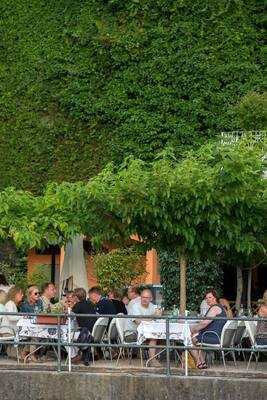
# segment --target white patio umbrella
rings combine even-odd
[[[62,293],[64,289],[72,290],[76,288],[81,287],[88,291],[88,281],[87,276],[86,265],[84,257],[83,242],[83,238],[80,236],[76,236],[70,241],[66,244],[65,249],[64,261],[60,275],[60,293]]]

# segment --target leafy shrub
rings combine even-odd
[[[15,285],[20,287],[24,290],[26,289],[28,284],[27,279],[27,272],[26,265],[22,265],[16,266],[12,265],[2,262],[0,262],[0,273],[4,275],[5,276],[7,280],[9,285]]]
[[[0,186],[5,187],[11,185],[39,192],[47,181],[66,181],[87,180],[112,159],[118,165],[128,154],[151,161],[166,145],[172,145],[179,156],[190,146],[195,147],[223,131],[240,129],[239,120],[235,112],[235,106],[246,93],[263,92],[264,78],[264,4],[263,0],[219,0],[134,0],[33,1],[22,4],[21,0],[0,0],[1,29],[5,33],[1,36],[0,103],[0,152],[1,156],[0,173]]]
[[[40,289],[44,283],[52,281],[51,280],[51,265],[47,264],[39,264],[34,266],[32,271],[29,275],[28,277],[28,281],[29,285],[35,285]]]
[[[187,270],[187,309],[190,310],[198,311],[200,304],[204,297],[207,288],[214,288],[220,293],[223,281],[223,276],[222,269],[215,263],[207,260],[202,262],[198,261],[191,262]],[[163,286],[162,292],[163,292],[164,303],[165,307],[170,308],[174,305],[179,305],[179,267],[176,254],[168,251],[161,251],[159,255],[161,282]]]
[[[94,263],[95,273],[99,284],[101,288],[105,291],[113,289],[120,289],[130,284],[138,278],[145,274],[145,263],[144,256],[132,249],[117,249],[105,254],[99,254],[94,257]]]

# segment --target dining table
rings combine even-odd
[[[160,319],[154,319],[152,320],[142,320],[137,328],[137,343],[142,344],[148,340],[152,339],[167,341],[167,331],[169,331],[169,340],[173,342],[182,342],[186,346],[192,345],[191,334],[190,329],[190,325],[187,321],[183,320],[178,320],[178,322],[173,322],[169,321],[169,326],[167,330],[167,325],[166,320]],[[158,356],[166,350],[166,346],[165,348],[158,352],[155,356],[151,357],[147,360],[146,365],[147,366],[151,360]]]

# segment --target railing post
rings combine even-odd
[[[167,363],[166,368],[166,375],[169,376],[170,374],[170,337],[169,332],[170,334],[169,323],[169,316],[166,316],[166,359]]]
[[[189,311],[185,310],[185,318],[186,316],[185,323],[185,338],[184,343],[187,348],[188,345],[188,329],[189,329],[187,317],[188,316],[188,312]],[[188,351],[186,347],[185,354],[185,376],[188,376]]]
[[[71,321],[70,312],[70,308],[68,308],[68,341],[69,345],[71,341]],[[68,371],[71,372],[71,348],[72,347],[68,346]]]
[[[60,372],[61,372],[61,338],[60,321],[60,317],[61,316],[57,315],[57,332],[58,336],[57,349],[57,371]]]

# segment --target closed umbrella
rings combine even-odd
[[[84,257],[83,243],[83,239],[81,236],[77,236],[67,243],[65,247],[65,251],[64,260],[60,276],[60,284],[61,294],[65,289],[69,290],[73,290],[76,288],[81,287],[88,291],[88,283],[86,265]]]

